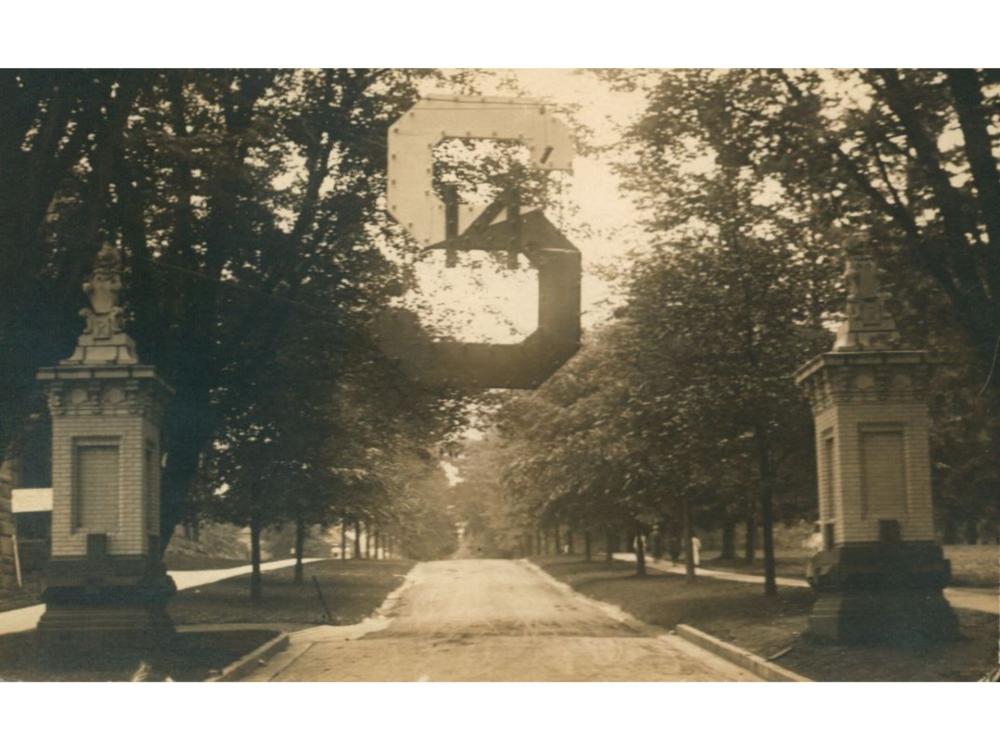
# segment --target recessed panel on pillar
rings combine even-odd
[[[73,457],[74,469],[73,503],[74,509],[74,532],[117,534],[119,529],[119,441],[79,440],[74,443]]]

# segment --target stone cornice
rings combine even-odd
[[[925,350],[828,352],[819,355],[801,367],[795,374],[795,381],[805,391],[815,414],[835,404],[849,403],[911,402],[924,400],[933,368],[943,360]]]
[[[74,366],[43,367],[36,375],[37,379],[47,383],[48,402],[51,413],[57,416],[94,416],[143,415],[159,424],[166,404],[174,392],[156,373],[152,366],[144,365],[120,366]]]

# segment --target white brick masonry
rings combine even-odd
[[[103,368],[99,371],[61,366],[45,371],[43,379],[55,381],[49,385],[49,400],[53,423],[52,480],[53,484],[52,553],[54,557],[86,555],[89,533],[107,533],[109,555],[149,555],[149,535],[159,535],[160,472],[159,421],[166,389],[149,368]],[[91,496],[85,514],[80,506],[80,450],[95,445],[117,447],[117,495],[112,497]]]
[[[834,523],[834,543],[879,541],[879,520],[898,520],[903,541],[932,541],[934,537],[928,432],[930,422],[924,396],[931,363],[926,352],[840,352],[821,355],[800,370],[797,379],[809,395],[815,418],[820,514],[821,523]],[[896,437],[903,466],[896,465]],[[897,487],[902,476],[903,487]]]

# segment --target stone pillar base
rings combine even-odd
[[[37,627],[38,642],[45,650],[61,654],[80,654],[88,652],[116,652],[124,650],[146,650],[166,644],[174,635],[173,625],[166,610],[167,601],[176,590],[173,581],[165,572],[159,562],[141,558],[108,558],[100,561],[53,558],[47,568],[49,585],[43,595],[47,608]]]
[[[808,633],[816,638],[844,643],[888,642],[919,642],[950,640],[958,636],[957,617],[941,592],[950,575],[950,565],[943,557],[941,547],[931,542],[889,544],[873,543],[844,545],[819,553],[810,561],[808,577],[818,596],[808,620]]]
[[[49,604],[37,627],[38,642],[48,652],[63,655],[78,655],[108,653],[126,651],[148,651],[167,645],[176,633],[164,605],[125,605],[109,602],[89,605]]]
[[[958,625],[956,615],[940,592],[905,591],[901,592],[821,592],[808,618],[808,633],[816,638],[844,643],[899,642],[919,642],[951,640],[958,636]]]

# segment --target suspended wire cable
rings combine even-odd
[[[1000,357],[1000,336],[998,336],[990,369],[985,381],[977,396],[983,396],[991,383],[994,376],[998,360]]]

